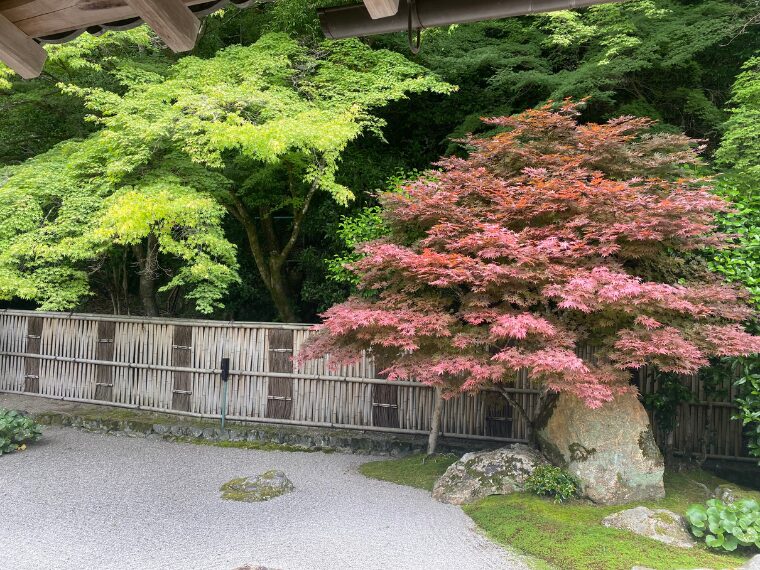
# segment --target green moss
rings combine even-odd
[[[282,495],[294,489],[290,483],[288,488],[267,486],[267,482],[277,478],[278,473],[275,471],[268,471],[252,480],[246,477],[236,478],[224,483],[220,488],[222,499],[244,502],[263,502]]]
[[[645,458],[653,461],[660,466],[664,464],[664,459],[656,442],[651,429],[646,429],[640,433],[638,443],[644,457]]]
[[[658,521],[669,525],[677,522],[676,518],[671,514],[664,512],[655,512],[653,518]]]
[[[368,477],[431,491],[436,481],[446,470],[452,464],[457,461],[458,457],[452,454],[434,456],[430,457],[420,454],[401,459],[397,459],[371,462],[363,464],[359,469],[362,474]]]
[[[602,526],[601,519],[626,507],[599,507],[577,501],[560,505],[528,494],[515,494],[507,496],[493,496],[463,508],[493,540],[545,560],[556,567],[583,570],[627,570],[636,565],[662,569],[705,567],[718,568],[739,567],[749,558],[745,553],[719,554],[702,545],[688,551],[635,535],[629,532]],[[703,502],[706,498],[705,487],[712,489],[724,481],[706,472],[695,471],[681,474],[665,474],[666,495],[664,499],[643,504],[651,508],[664,508],[682,515],[690,503]],[[740,495],[759,497],[760,493],[744,490]],[[670,522],[668,517],[663,514],[662,522]]]
[[[571,443],[569,447],[570,456],[573,461],[586,461],[590,457],[598,451],[594,448],[589,449],[579,443]]]
[[[626,508],[620,506],[602,507],[579,501],[558,504],[523,492],[505,496],[493,496],[463,508],[494,541],[542,560],[556,568],[579,570],[627,570],[638,565],[663,570],[681,568],[735,568],[743,565],[749,557],[746,553],[718,553],[700,545],[690,550],[674,547],[621,530],[601,526],[602,518]],[[363,465],[360,470],[366,476],[424,489],[431,490],[436,480],[456,458],[452,456],[437,457],[432,460],[419,455],[402,459],[374,462]],[[709,491],[727,482],[703,470],[676,474],[665,473],[666,498],[642,504],[654,509],[662,508],[682,515],[690,504],[706,501]],[[750,497],[760,500],[760,493],[730,485],[736,490],[737,498]]]
[[[310,453],[315,452],[332,453],[335,451],[331,448],[300,446],[301,445],[282,444],[273,442],[256,440],[252,441],[218,441],[182,436],[170,436],[165,438],[170,441],[181,443],[228,448],[233,448],[250,450],[267,451],[297,452]]]

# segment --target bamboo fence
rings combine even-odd
[[[322,360],[300,366],[291,359],[311,333],[307,325],[248,323],[0,310],[0,392],[33,394],[43,397],[219,419],[222,395],[221,358],[231,359],[226,414],[232,420],[416,434],[428,433],[435,399],[435,390],[419,383],[378,379],[372,358],[365,357],[355,365],[331,371]],[[699,398],[681,408],[675,438],[675,450],[685,453],[701,453],[707,457],[740,458],[747,456],[740,423],[730,420],[733,411],[730,388],[724,401],[708,402],[694,378],[689,380]],[[445,401],[442,417],[442,436],[512,442],[526,442],[526,423],[497,392],[485,392],[475,395],[464,395]],[[534,410],[539,394],[523,374],[508,389],[525,410]],[[638,380],[642,393],[656,389],[652,373],[642,369]]]

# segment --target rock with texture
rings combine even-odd
[[[522,491],[526,479],[538,465],[549,464],[538,451],[528,446],[518,444],[491,451],[468,453],[450,467],[436,483],[433,490],[433,497],[440,502],[459,505],[472,502],[490,495],[502,495]]]
[[[674,512],[664,509],[652,510],[646,507],[641,506],[615,513],[604,518],[602,522],[604,526],[625,530],[662,542],[669,545],[684,548],[693,548],[696,543],[689,532],[685,519]]]
[[[733,504],[736,499],[736,495],[735,491],[732,487],[725,485],[720,485],[714,490],[713,494],[713,498],[717,499],[727,504]]]
[[[541,449],[551,462],[565,468],[580,481],[582,495],[599,504],[611,505],[663,498],[665,493],[663,483],[664,461],[653,437],[647,414],[635,393],[619,395],[615,400],[597,409],[589,409],[579,398],[564,394],[556,396],[536,420],[536,435]]]
[[[293,491],[294,487],[293,483],[288,479],[284,472],[276,470],[270,470],[254,478],[240,478],[234,479],[222,485],[220,489],[222,493],[221,499],[247,502],[256,502],[267,501],[271,499]]]

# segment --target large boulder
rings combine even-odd
[[[525,445],[518,444],[490,451],[468,453],[448,468],[435,484],[432,497],[441,502],[459,505],[472,502],[490,495],[503,495],[523,490],[526,479],[538,465],[549,464],[538,451]]]
[[[662,542],[669,545],[684,548],[693,548],[696,543],[689,532],[685,519],[674,512],[664,509],[652,510],[646,507],[641,506],[615,513],[604,518],[602,522],[604,526],[625,530]]]
[[[563,467],[579,479],[583,495],[598,504],[613,505],[661,498],[665,495],[663,481],[664,463],[662,455],[655,442],[646,412],[634,393],[622,394],[598,409],[591,409],[575,396],[563,394],[553,396],[535,422],[536,435],[540,448],[552,463]]]

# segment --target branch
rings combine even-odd
[[[285,262],[296,243],[302,228],[302,223],[309,209],[312,200],[318,188],[318,184],[315,181],[311,186],[302,206],[299,211],[294,213],[294,219],[293,228],[289,239],[280,253],[280,262]]]
[[[509,403],[509,405],[516,409],[524,419],[528,427],[528,439],[532,441],[533,439],[533,421],[522,406],[505,387],[499,384],[495,384],[494,386]]]
[[[255,224],[244,204],[234,192],[229,192],[229,198],[231,203],[227,208],[230,213],[241,223],[246,233],[251,251],[262,278],[268,287],[272,286],[271,274],[266,260],[266,256],[262,248]]]

